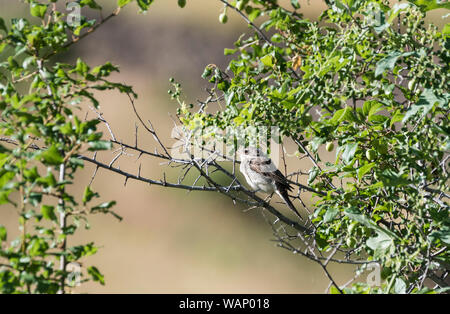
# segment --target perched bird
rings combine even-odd
[[[264,154],[259,148],[251,147],[240,148],[239,153],[241,158],[240,171],[245,177],[247,182],[254,191],[262,191],[269,194],[276,192],[283,200],[290,209],[302,220],[303,219],[290,200],[288,194],[292,189],[284,175],[276,168],[271,159]]]

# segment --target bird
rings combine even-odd
[[[269,194],[276,192],[291,210],[302,220],[303,220],[301,216],[289,198],[288,192],[292,191],[292,187],[284,175],[279,171],[270,158],[265,155],[260,148],[250,146],[242,148],[238,151],[241,159],[240,170],[249,185],[255,192],[262,191]]]

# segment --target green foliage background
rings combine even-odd
[[[448,269],[449,261],[448,249],[450,233],[448,202],[449,102],[449,24],[439,31],[433,24],[425,25],[424,19],[428,11],[438,8],[449,8],[449,4],[435,1],[415,1],[392,4],[387,1],[343,1],[326,1],[329,7],[321,16],[321,23],[303,19],[297,1],[291,1],[291,10],[278,6],[276,1],[253,1],[243,6],[251,23],[266,17],[252,36],[241,36],[232,49],[225,49],[225,54],[234,55],[226,70],[211,66],[205,69],[204,75],[225,98],[227,108],[213,112],[194,112],[182,103],[179,111],[186,126],[191,129],[199,125],[206,127],[279,126],[284,136],[298,143],[300,154],[311,152],[317,162],[322,161],[317,149],[324,143],[337,143],[335,162],[311,167],[308,185],[328,195],[317,196],[312,221],[317,227],[315,238],[321,250],[325,252],[339,244],[344,244],[346,253],[365,256],[381,265],[384,282],[381,288],[372,288],[361,282],[344,292],[426,292],[431,290],[424,287],[424,278],[438,268]],[[273,34],[269,39],[262,31]]]
[[[285,136],[298,142],[300,155],[308,150],[319,163],[318,147],[328,142],[336,143],[336,162],[310,169],[309,185],[319,191],[326,192],[326,196],[315,195],[316,207],[312,220],[318,228],[314,238],[325,253],[339,242],[348,254],[362,255],[381,264],[384,282],[381,288],[371,288],[360,282],[344,292],[430,292],[424,285],[424,279],[440,269],[448,270],[450,227],[448,212],[448,154],[450,143],[448,136],[449,26],[440,29],[424,23],[425,12],[438,8],[448,8],[448,4],[435,1],[411,1],[393,6],[387,0],[326,1],[329,7],[322,15],[322,23],[303,19],[297,1],[292,1],[289,9],[277,5],[276,1],[230,1],[229,10],[240,6],[251,22],[257,23],[269,38],[258,32],[239,38],[234,47],[224,52],[234,57],[226,70],[208,66],[203,74],[226,99],[226,108],[202,113],[194,112],[180,100],[179,114],[188,128],[196,120],[204,126],[279,126]],[[81,58],[74,64],[48,62],[50,58],[67,50],[79,38],[101,25],[104,21],[82,20],[80,26],[73,27],[67,23],[65,14],[50,2],[29,0],[30,14],[42,21],[35,25],[24,19],[12,19],[10,28],[0,19],[0,49],[11,56],[0,65],[0,106],[2,114],[1,131],[11,144],[0,146],[0,203],[12,202],[9,197],[12,192],[20,194],[20,203],[13,203],[19,213],[22,236],[9,242],[7,229],[0,225],[1,257],[7,260],[0,272],[0,290],[5,293],[27,292],[54,293],[66,289],[66,264],[96,253],[97,247],[92,243],[71,247],[66,247],[66,239],[85,224],[89,213],[110,213],[115,201],[97,204],[93,201],[98,195],[87,186],[83,195],[72,195],[65,190],[83,163],[77,155],[89,151],[107,150],[113,147],[97,129],[98,119],[81,121],[73,111],[86,100],[94,107],[99,106],[93,91],[115,90],[136,96],[130,86],[109,81],[108,76],[118,68],[110,63],[91,68]],[[104,283],[103,275],[92,265],[83,278]],[[82,0],[79,4],[94,10],[101,8],[96,2]],[[105,20],[118,14],[121,7],[133,1],[118,0],[118,8]],[[146,11],[151,1],[137,0],[140,10]]]

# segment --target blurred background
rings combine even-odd
[[[272,239],[272,231],[259,211],[250,211],[215,193],[203,193],[163,188],[129,180],[125,187],[123,177],[100,169],[91,187],[101,195],[101,201],[116,200],[115,212],[124,218],[121,222],[111,216],[90,216],[91,230],[81,230],[68,244],[93,241],[101,247],[96,255],[86,259],[86,265],[96,265],[105,276],[106,284],[88,283],[74,290],[79,293],[324,293],[328,285],[328,281],[320,266],[302,257],[276,247]],[[139,14],[135,4],[125,7],[120,14],[74,46],[72,50],[58,59],[67,62],[75,62],[78,56],[93,67],[108,61],[120,66],[121,73],[113,75],[112,80],[132,85],[139,96],[135,106],[144,119],[150,119],[164,142],[171,146],[175,142],[170,136],[173,123],[170,116],[175,114],[177,105],[168,95],[170,76],[181,82],[186,102],[192,103],[205,98],[204,88],[209,86],[201,77],[204,67],[212,62],[224,69],[231,58],[223,55],[224,48],[231,48],[240,34],[252,32],[241,18],[229,10],[228,24],[220,24],[218,18],[223,6],[218,0],[188,0],[185,9],[178,8],[176,0],[155,0],[147,14]],[[134,144],[135,117],[127,97],[118,93],[98,93],[103,115],[111,124],[118,140]],[[137,155],[119,160],[120,168],[135,172],[142,163],[142,176],[160,180],[167,166],[158,161],[142,158],[137,161]],[[14,0],[0,0],[0,15],[7,21],[10,17],[28,16],[27,4]],[[7,226],[10,240],[17,231],[17,215],[12,207],[2,206],[0,210],[0,223]],[[316,19],[325,6],[322,0],[306,1],[301,1],[302,12],[307,18]],[[94,168],[87,163],[85,169],[77,176],[78,184],[69,188],[80,196],[91,178]],[[352,278],[354,266],[335,265],[331,269],[340,284]],[[297,162],[295,156],[287,159],[288,170],[303,169],[308,170],[311,166],[308,161]],[[144,135],[141,127],[140,145],[150,150],[155,147],[152,137]],[[115,1],[96,1],[103,6],[104,17],[113,10]],[[109,162],[114,155],[104,152],[100,158]],[[98,18],[95,14],[89,13],[89,17]]]

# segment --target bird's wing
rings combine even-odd
[[[269,158],[264,158],[260,157],[251,159],[249,163],[250,169],[258,173],[269,179],[273,179],[278,189],[291,191],[292,189],[284,175],[278,170]]]

